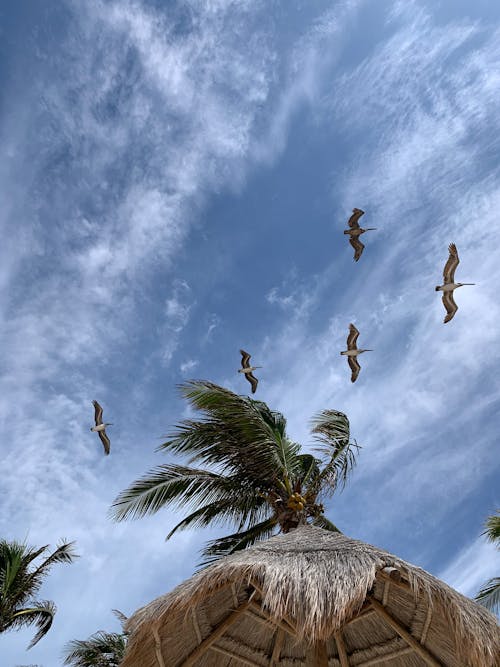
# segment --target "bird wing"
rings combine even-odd
[[[250,382],[252,390],[252,393],[255,393],[258,383],[258,379],[254,376],[252,372],[248,373],[245,373],[245,375],[246,379]]]
[[[92,402],[94,406],[95,410],[95,425],[97,426],[103,423],[102,418],[103,410],[99,403],[97,401],[93,400]]]
[[[358,376],[361,369],[360,365],[356,357],[354,357],[350,356],[349,358],[348,356],[348,363],[350,367],[352,372],[351,377],[351,382],[355,382]]]
[[[348,350],[357,349],[356,342],[359,335],[359,332],[355,326],[351,323],[349,326],[349,333],[347,339],[347,346]]]
[[[455,244],[451,243],[449,246],[449,257],[444,268],[443,273],[444,283],[446,284],[454,282],[454,274],[460,260],[459,259],[457,250]]]
[[[98,434],[104,447],[105,454],[109,456],[110,450],[110,441],[105,431],[99,431]]]
[[[453,295],[453,291],[449,291],[447,292],[443,292],[442,301],[445,308],[447,312],[447,314],[444,319],[444,323],[448,322],[453,318],[455,314],[458,309],[458,307],[454,300]]]
[[[362,253],[365,246],[364,245],[359,239],[360,238],[356,238],[350,237],[349,242],[354,249],[355,250],[354,259],[356,261],[358,261],[361,256]]]
[[[240,354],[242,355],[241,364],[243,369],[247,368],[250,364],[251,355],[244,351],[245,350],[240,350]]]
[[[364,211],[360,209],[355,208],[354,207],[353,212],[348,221],[348,224],[351,229],[355,229],[359,228],[359,224],[358,221],[361,216],[364,215]]]

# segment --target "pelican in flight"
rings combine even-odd
[[[365,246],[360,240],[359,236],[369,230],[376,230],[376,228],[367,228],[365,229],[360,227],[358,221],[361,216],[365,213],[362,209],[354,208],[351,216],[348,221],[349,229],[344,230],[344,234],[349,234],[350,236],[349,242],[354,249],[355,252],[353,260],[358,261],[362,253]]]
[[[347,360],[352,372],[351,377],[351,382],[355,382],[361,369],[360,365],[357,359],[357,355],[367,351],[374,351],[367,349],[358,349],[356,343],[359,333],[356,327],[351,323],[349,326],[349,333],[347,339],[347,350],[339,352],[341,355],[345,355],[349,358]]]
[[[458,308],[453,297],[453,292],[455,289],[464,285],[474,285],[474,283],[454,283],[454,277],[455,271],[460,261],[458,255],[457,249],[454,243],[449,244],[449,256],[443,271],[444,284],[440,286],[436,286],[435,291],[443,291],[442,301],[447,313],[444,319],[444,323],[449,322],[454,316]]]
[[[255,393],[258,383],[258,379],[253,375],[252,371],[258,368],[261,368],[261,366],[251,366],[250,361],[251,355],[243,350],[239,350],[242,357],[241,362],[242,368],[237,370],[239,373],[243,373],[248,381],[251,383],[252,393]]]
[[[105,427],[113,424],[109,423],[103,423],[102,417],[103,409],[97,401],[93,400],[92,402],[94,406],[95,412],[95,426],[91,427],[90,431],[97,432],[102,443],[104,447],[105,454],[109,456],[110,450],[110,441],[105,431]]]

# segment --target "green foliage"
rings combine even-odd
[[[36,549],[15,541],[9,542],[3,538],[0,542],[0,634],[9,630],[17,630],[24,626],[34,625],[39,629],[28,647],[34,646],[48,631],[52,624],[56,608],[54,602],[34,599],[50,569],[55,563],[71,563],[76,556],[73,549],[74,543],[62,542],[55,551],[43,560],[38,566],[34,568],[34,561],[47,551],[49,545]]]
[[[494,613],[500,614],[500,577],[496,577],[489,580],[480,590],[475,599],[484,606]],[[483,534],[485,534],[488,540],[496,544],[497,548],[500,549],[500,510],[497,510],[496,514],[489,516],[486,522],[486,529]]]
[[[487,536],[488,540],[494,543],[497,543],[497,547],[500,548],[500,510],[497,510],[496,514],[489,516],[486,522],[486,529],[483,534]]]
[[[319,457],[301,452],[301,446],[287,437],[285,417],[280,413],[272,410],[263,402],[239,395],[207,381],[190,381],[180,386],[181,393],[202,416],[198,419],[185,419],[158,449],[187,457],[186,465],[169,464],[156,467],[119,494],[111,509],[112,517],[117,521],[152,514],[164,507],[188,508],[189,512],[169,533],[168,540],[177,530],[230,522],[238,528],[235,533],[210,542],[203,552],[205,563],[248,546],[280,529],[285,532],[304,522],[321,523],[330,530],[339,530],[324,518],[320,497],[343,487],[354,464],[358,446],[350,441],[349,421],[343,413],[327,409],[314,418],[311,431],[319,444],[317,451]]]
[[[64,659],[64,664],[73,667],[118,667],[123,659],[125,654],[126,646],[126,635],[115,633],[109,633],[102,631],[98,631],[86,640],[74,640],[68,643],[65,648]]]
[[[123,613],[118,610],[113,610],[114,615],[118,618],[122,627],[122,633],[108,633],[104,631],[98,631],[85,640],[74,640],[66,644],[63,654],[64,664],[73,667],[118,667],[124,658],[127,645],[127,634],[125,630],[125,625],[127,618]]]

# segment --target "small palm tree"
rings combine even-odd
[[[64,665],[69,665],[72,667],[119,667],[124,657],[127,644],[127,634],[124,629],[124,625],[127,619],[122,613],[117,610],[112,610],[119,619],[122,625],[122,633],[108,633],[103,631],[99,631],[90,636],[87,640],[73,640],[66,645],[64,652]]]
[[[481,604],[494,613],[500,613],[500,577],[494,577],[487,582],[480,590],[475,599]],[[493,542],[500,550],[500,510],[497,510],[496,514],[489,517],[486,522],[486,529],[484,533],[489,541]]]
[[[166,506],[174,504],[192,510],[170,531],[167,540],[179,529],[231,521],[237,526],[237,532],[208,543],[203,552],[205,564],[221,556],[241,549],[280,530],[285,533],[302,523],[308,522],[330,530],[338,530],[324,515],[320,498],[344,485],[349,472],[354,464],[357,444],[350,441],[349,421],[343,413],[333,410],[324,410],[312,420],[312,433],[321,446],[316,450],[320,458],[301,451],[301,446],[286,435],[286,419],[278,412],[273,411],[263,402],[239,395],[207,381],[190,381],[180,386],[182,395],[204,416],[200,420],[183,420],[168,440],[157,449],[189,456],[187,465],[169,464],[158,466],[121,493],[112,506],[112,517],[118,521],[154,513]],[[202,463],[204,467],[191,467],[195,463]]]
[[[62,542],[53,553],[48,556],[36,567],[32,570],[32,565],[36,559],[47,551],[48,545],[36,549],[15,541],[11,542],[1,539],[0,544],[0,633],[12,630],[17,630],[24,626],[35,625],[38,630],[28,648],[33,646],[49,631],[57,608],[52,601],[39,600],[35,597],[50,569],[56,563],[72,563],[76,555],[73,550],[74,543]]]

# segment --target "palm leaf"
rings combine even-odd
[[[275,463],[275,429],[279,431],[283,429],[284,418],[278,413],[273,418],[273,413],[262,403],[234,393],[217,385],[204,381],[190,381],[180,386],[181,393],[190,401],[193,407],[205,413],[205,420],[200,421],[186,420],[177,425],[176,430],[160,448],[193,455],[190,462],[201,461],[210,464],[221,465],[234,471],[242,472],[254,478],[258,476],[271,477]]]
[[[500,576],[489,580],[480,590],[475,599],[493,613],[500,613]]]
[[[73,667],[118,667],[124,658],[126,647],[126,637],[122,634],[98,631],[86,640],[73,640],[66,645],[64,651],[64,665],[70,665]]]
[[[26,609],[22,609],[15,612],[9,625],[9,629],[33,624],[38,627],[38,631],[28,646],[28,649],[32,648],[49,630],[52,624],[54,616],[56,611],[56,607],[54,603],[50,601],[40,601],[35,603],[32,607]]]
[[[115,609],[112,609],[112,612],[119,621],[122,627],[123,634],[126,634],[124,629],[126,623],[128,619],[128,617],[119,610]]]
[[[273,516],[245,530],[209,542],[203,550],[202,555],[206,557],[200,566],[206,566],[222,557],[246,548],[256,542],[270,537],[273,533],[277,525],[277,519]]]
[[[120,493],[114,502],[111,509],[113,518],[118,521],[130,518],[137,518],[148,514],[152,514],[171,503],[175,503],[179,506],[194,505],[201,500],[211,502],[218,500],[235,500],[241,488],[245,478],[229,477],[203,469],[197,469],[179,465],[171,464],[159,466],[148,472],[146,476],[136,481],[127,489]]]
[[[323,515],[314,518],[311,524],[318,527],[332,532],[336,532],[341,533],[337,526],[328,519]]]
[[[56,563],[64,563],[69,564],[73,562],[75,558],[79,557],[74,551],[75,542],[68,542],[62,541],[51,555],[44,560],[27,578],[27,583],[30,587],[32,593],[36,592],[40,587],[44,577],[48,574],[48,570]],[[38,550],[37,555],[43,552],[42,550]],[[47,547],[43,547],[43,551],[45,551]]]
[[[241,530],[245,524],[251,524],[259,521],[271,511],[264,497],[260,494],[239,494],[234,497],[217,501],[200,507],[180,521],[169,533],[165,539],[168,540],[179,530],[200,526],[201,527],[224,522],[228,520],[239,523],[238,530]]]
[[[315,485],[318,490],[322,487],[329,488],[331,493],[335,491],[338,486],[344,487],[348,476],[356,461],[356,455],[361,446],[350,441],[349,421],[345,414],[334,410],[325,410],[318,414],[312,421],[312,432],[316,439],[322,445],[316,449],[330,459],[316,478]]]
[[[500,548],[500,510],[497,510],[497,514],[489,516],[486,522],[486,529],[483,534],[485,534],[488,540],[492,542],[498,542],[498,548]]]

